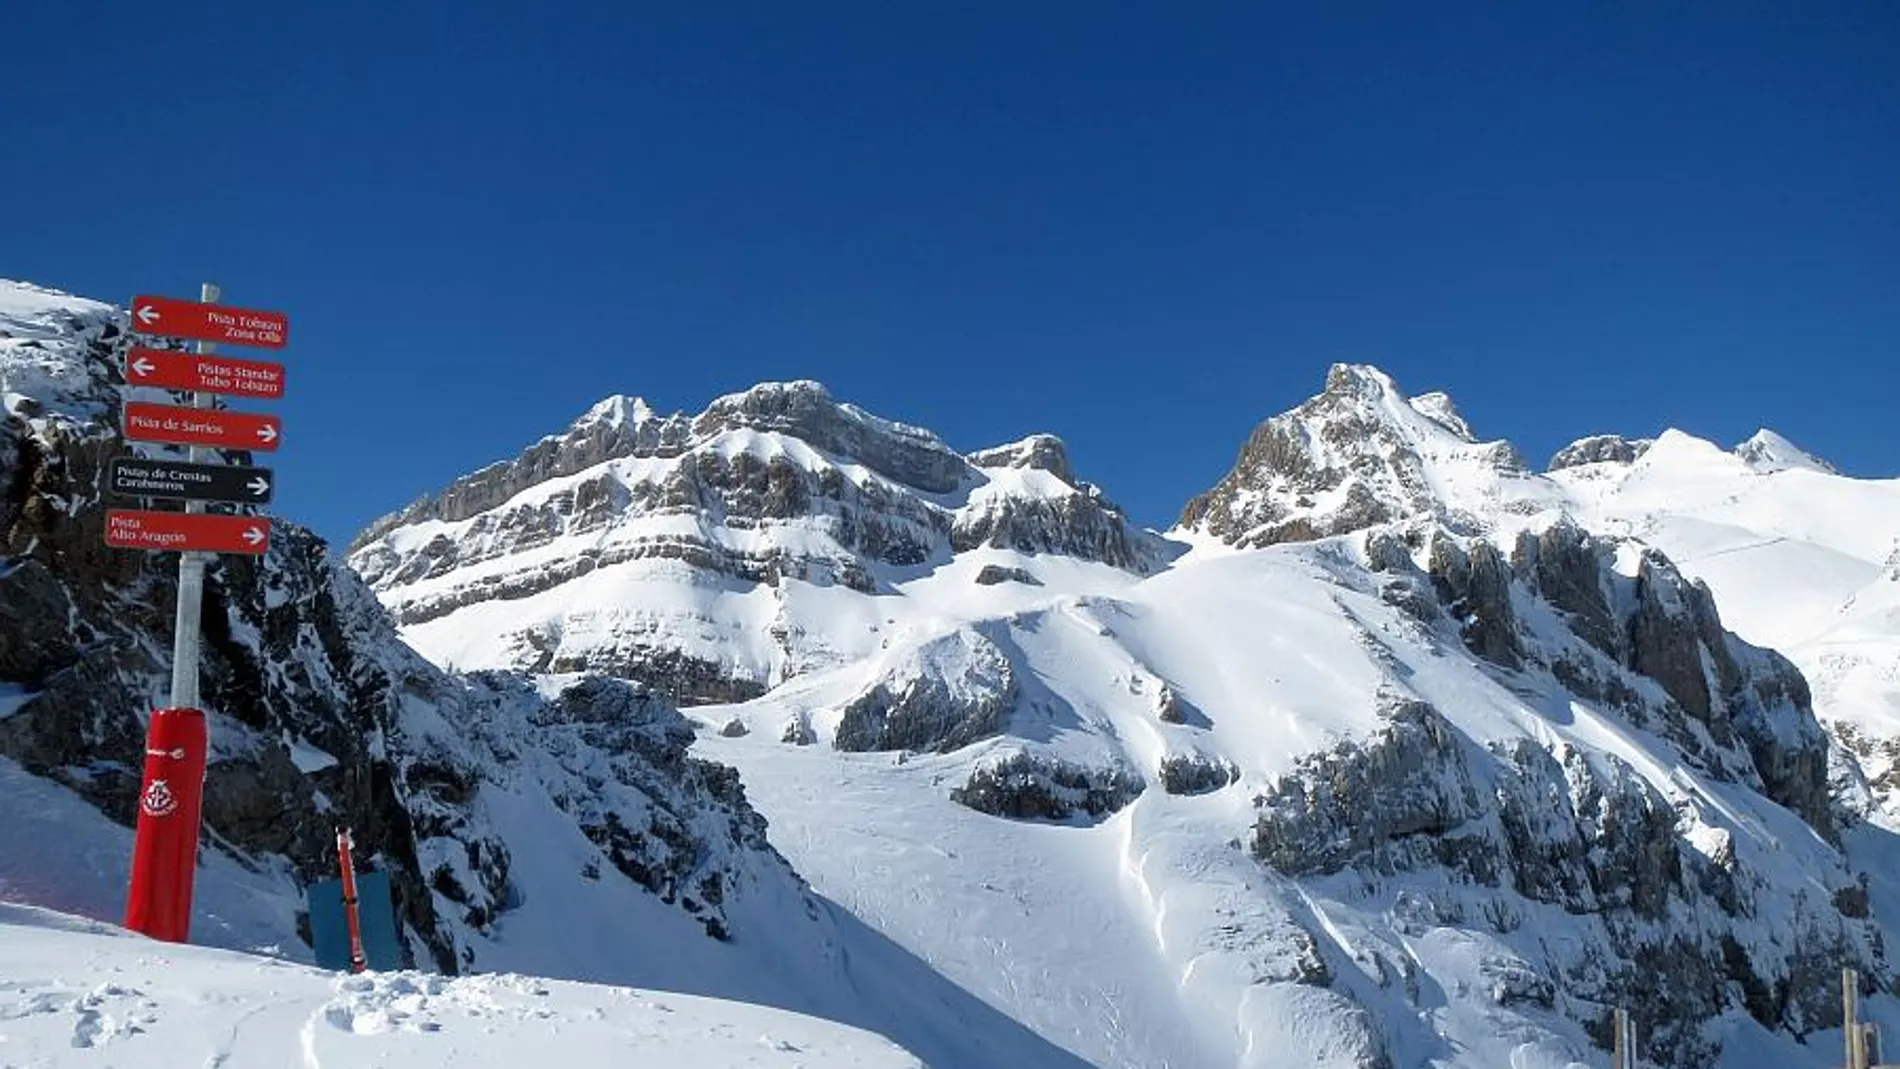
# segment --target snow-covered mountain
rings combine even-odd
[[[1813,689],[1816,714],[1864,761],[1882,802],[1893,811],[1900,732],[1900,618],[1891,611],[1900,592],[1900,479],[1852,479],[1767,428],[1729,449],[1673,429],[1639,440],[1607,433],[1582,439],[1559,451],[1540,475],[1506,442],[1480,442],[1442,393],[1409,398],[1377,368],[1343,365],[1332,368],[1322,395],[1256,429],[1230,476],[1189,505],[1182,529],[1239,545],[1270,544],[1402,519],[1430,517],[1454,530],[1509,532],[1562,513],[1591,531],[1660,549],[1687,575],[1709,585],[1725,624],[1750,641],[1783,652],[1799,667]]]
[[[213,743],[204,812],[208,830],[196,941],[308,959],[303,886],[334,872],[328,850],[335,824],[353,825],[374,866],[390,872],[410,961],[444,971],[511,970],[747,1000],[828,1018],[888,1035],[931,1064],[1075,1064],[1058,1050],[942,978],[924,963],[812,891],[775,850],[734,771],[690,755],[694,729],[670,702],[637,684],[586,674],[445,673],[399,641],[393,622],[359,579],[306,530],[278,518],[267,557],[222,557],[207,571],[203,689]],[[114,921],[121,915],[146,713],[166,698],[176,557],[105,548],[103,472],[125,448],[115,426],[124,382],[113,350],[125,327],[120,309],[21,284],[0,282],[0,699],[0,896]]]
[[[1480,441],[1444,395],[1407,396],[1376,368],[1336,366],[1320,396],[1254,431],[1230,475],[1190,504],[1171,539],[1133,530],[1046,437],[961,458],[928,433],[870,416],[805,383],[758,386],[688,418],[613,399],[515,460],[487,468],[365,531],[351,558],[421,650],[455,665],[603,669],[700,702],[701,752],[739,768],[778,845],[814,886],[981,998],[1098,1066],[1544,1066],[1600,1064],[1613,1004],[1636,1013],[1647,1057],[1664,1066],[1829,1064],[1815,1043],[1837,1015],[1842,964],[1884,986],[1889,904],[1868,874],[1893,871],[1888,832],[1866,821],[1867,785],[1817,721],[1806,681],[1786,658],[1725,631],[1716,599],[1581,484],[1585,472],[1668,456],[1672,440],[1579,442],[1562,472],[1536,474],[1509,444]],[[1766,434],[1735,460],[1763,477],[1838,477]]]
[[[719,399],[697,417],[656,415],[643,401],[612,397],[514,460],[490,466],[372,526],[353,546],[349,559],[394,613],[407,640],[441,663],[551,671],[596,670],[643,682],[682,701],[746,699],[813,668],[858,660],[877,643],[876,635],[844,635],[833,619],[836,607],[891,591],[893,583],[942,565],[959,552],[989,546],[1061,554],[1144,575],[1165,559],[1160,539],[1134,529],[1097,488],[1074,477],[1061,442],[1042,436],[963,458],[931,434],[836,402],[817,383],[773,384]]]

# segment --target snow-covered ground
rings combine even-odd
[[[224,1069],[343,1069],[401,1065],[405,1069],[518,1069],[530,1065],[651,1067],[782,1067],[786,1069],[916,1069],[922,1064],[882,1037],[787,1012],[677,993],[552,981],[511,974],[456,978],[417,973],[336,974],[264,957],[191,946],[162,945],[94,921],[32,907],[0,904],[0,1067],[7,1069],[174,1069],[186,1065]]]

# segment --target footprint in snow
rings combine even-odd
[[[95,1009],[81,1009],[75,1022],[71,1045],[75,1048],[91,1048],[97,1043],[103,1029],[100,1015]]]

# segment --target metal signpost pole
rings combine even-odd
[[[265,470],[203,463],[219,448],[275,450],[281,433],[275,417],[212,411],[217,393],[275,397],[282,394],[283,368],[277,364],[212,358],[215,343],[282,349],[287,343],[288,318],[281,313],[221,306],[219,286],[205,282],[198,302],[140,294],[132,298],[129,333],[195,341],[193,353],[132,347],[125,354],[126,385],[190,390],[193,404],[179,407],[125,400],[120,411],[123,439],[189,446],[191,463],[145,461],[136,457],[114,458],[110,491],[118,496],[184,498],[185,511],[106,510],[105,543],[118,549],[180,552],[170,704],[153,712],[147,725],[145,758],[124,926],[170,943],[188,941],[209,742],[200,691],[204,573],[211,553],[266,554],[271,524],[267,518],[207,513],[203,501],[268,501],[273,480]]]
[[[172,708],[198,708],[202,597],[206,553],[187,549],[180,554],[178,592],[174,633],[174,658],[170,702]],[[208,282],[202,284],[200,302],[215,303],[221,298],[220,286]],[[193,463],[204,463],[211,459],[209,449],[193,445],[188,455]],[[193,408],[204,409],[212,408],[212,394],[200,391],[193,394]],[[205,354],[215,351],[215,343],[199,341],[194,344],[196,353]],[[204,512],[203,502],[186,501],[186,513]]]

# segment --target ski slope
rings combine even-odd
[[[197,947],[159,944],[97,922],[32,907],[0,904],[0,1065],[10,1069],[174,1069],[183,1065],[230,1069],[349,1069],[396,1065],[409,1069],[517,1069],[531,1065],[651,1067],[718,1066],[796,1069],[918,1069],[922,1064],[882,1037],[787,1012],[691,995],[543,980],[509,973],[457,978],[417,973],[334,974],[270,958]]]
[[[1558,691],[1525,695],[1443,647],[1358,582],[1349,540],[1238,553],[1201,552],[1139,583],[1108,578],[1065,588],[1043,558],[977,554],[1038,575],[1042,587],[985,593],[947,574],[918,579],[884,602],[892,648],[932,644],[928,636],[966,628],[1008,653],[1023,692],[1003,735],[950,753],[852,753],[782,742],[781,726],[802,717],[824,741],[850,697],[910,662],[894,653],[798,679],[753,702],[690,710],[703,724],[700,752],[742,769],[752,801],[772,820],[774,841],[814,886],[972,992],[1097,1066],[1359,1068],[1365,1066],[1556,1069],[1603,1065],[1605,1056],[1562,1014],[1498,1002],[1499,977],[1553,975],[1603,939],[1593,920],[1506,892],[1495,895],[1431,872],[1286,879],[1241,848],[1258,794],[1309,756],[1375,733],[1383,694],[1419,697],[1446,713],[1473,755],[1521,741],[1629,770],[1674,803],[1686,841],[1727,845],[1766,886],[1818,890],[1851,879],[1839,855],[1788,810],[1692,771],[1666,740]],[[1104,820],[1006,821],[956,804],[948,795],[978,767],[1021,749],[1092,767],[1120,765],[1150,778],[1148,788]],[[1824,1056],[1735,1013],[1712,1029],[1725,1046],[1721,1069],[1827,1065]],[[1189,797],[1161,791],[1152,772],[1168,755],[1194,754],[1237,770],[1232,785]],[[1751,953],[1773,954],[1797,937],[1792,921],[1769,908],[1738,926]],[[1516,927],[1450,922],[1452,906],[1474,915],[1505,902]],[[1194,710],[1181,724],[1158,720],[1156,699],[1164,686]],[[1393,978],[1406,960],[1427,980],[1425,993],[1408,995]],[[1332,975],[1330,987],[1297,980],[1314,967]],[[737,720],[746,734],[713,730]]]

